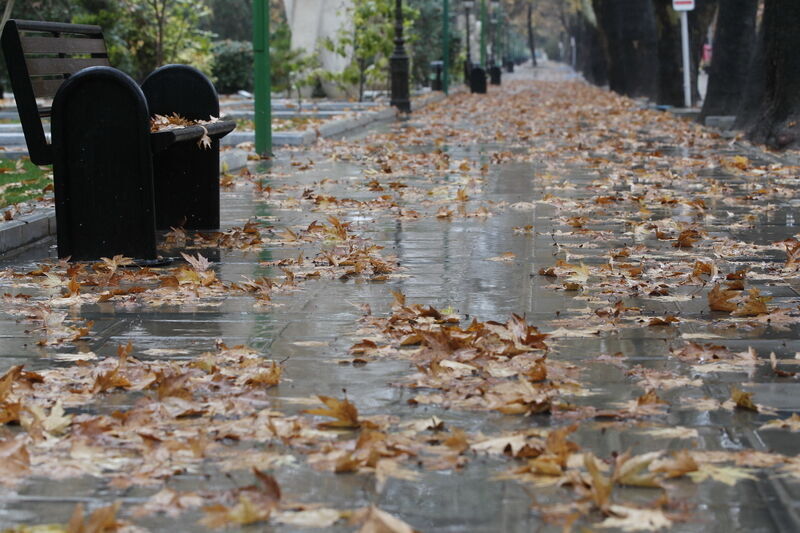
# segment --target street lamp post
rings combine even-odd
[[[480,46],[481,46],[480,55],[481,67],[485,69],[487,68],[487,35],[488,15],[487,0],[481,0],[481,23]]]
[[[394,39],[395,47],[390,60],[391,84],[391,105],[397,108],[401,113],[410,113],[411,109],[410,105],[409,90],[409,59],[404,47],[403,28],[402,0],[395,0],[395,37]]]
[[[443,92],[447,95],[449,91],[450,45],[449,11],[449,0],[443,0],[443,20],[442,43],[443,78],[442,79],[442,84]]]
[[[271,155],[272,149],[271,110],[271,78],[269,36],[269,12],[267,0],[254,0],[253,7],[253,44],[255,68],[254,120],[255,126],[255,148],[259,155]]]

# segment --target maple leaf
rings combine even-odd
[[[37,424],[45,431],[53,435],[62,435],[70,425],[72,420],[72,415],[66,415],[60,400],[58,400],[48,415],[40,405],[33,404],[24,406],[24,410],[28,412],[33,417],[32,421],[23,416],[22,426],[30,427],[31,424]]]
[[[761,296],[759,290],[755,288],[751,288],[748,292],[747,298],[743,301],[739,307],[731,313],[734,316],[752,317],[769,314],[769,310],[766,304],[773,298]]]
[[[757,412],[760,411],[758,407],[752,400],[753,393],[745,392],[734,386],[731,390],[731,398],[735,404],[736,408]]]
[[[320,401],[328,407],[323,408],[311,409],[302,411],[307,414],[325,416],[335,418],[337,421],[329,422],[323,422],[319,426],[330,428],[355,429],[361,427],[361,422],[359,421],[357,408],[347,399],[342,400],[322,395],[317,395]]]
[[[584,465],[590,476],[590,495],[593,502],[600,510],[605,511],[609,510],[613,485],[613,481],[602,474],[598,466],[595,456],[591,453],[583,453]]]
[[[793,432],[800,432],[800,414],[794,412],[788,419],[779,419],[771,420],[762,425],[759,429],[787,429]]]
[[[238,503],[231,507],[221,504],[215,504],[207,506],[202,509],[205,513],[204,518],[200,520],[200,524],[213,528],[219,528],[226,527],[233,524],[240,525],[246,525],[268,520],[271,513],[271,509],[258,506],[245,494],[240,494]]]
[[[691,472],[695,472],[699,469],[699,465],[688,451],[684,450],[673,452],[671,457],[657,460],[650,464],[650,468],[652,471],[665,474],[667,478],[672,478],[681,477]]]
[[[738,292],[721,288],[719,284],[715,284],[711,291],[708,294],[708,298],[709,308],[713,311],[732,312],[737,309],[737,304],[734,302],[729,301],[738,296]]]
[[[382,494],[386,481],[390,478],[400,479],[410,481],[417,481],[420,477],[419,473],[409,469],[401,467],[398,460],[385,458],[377,461],[375,466],[376,486],[375,491]]]
[[[18,479],[27,475],[30,468],[30,456],[26,444],[28,439],[24,438],[0,440],[0,483],[13,486]]]
[[[581,261],[580,266],[573,266],[573,272],[567,277],[567,281],[571,283],[581,284],[582,285],[586,283],[589,279],[590,273],[589,267],[585,266]]]
[[[300,528],[330,528],[343,517],[343,513],[335,509],[327,508],[314,508],[291,511],[276,512],[273,516],[275,522]]]
[[[198,253],[197,257],[193,257],[184,253],[181,253],[182,257],[190,264],[194,271],[198,273],[202,273],[209,269],[211,264],[207,258]]]
[[[94,510],[88,517],[84,517],[84,507],[82,503],[77,504],[74,510],[66,529],[66,533],[103,533],[117,531],[121,525],[116,519],[116,515],[120,507],[120,502],[115,502],[114,504]]]
[[[103,262],[103,266],[112,273],[116,272],[119,267],[129,266],[134,264],[133,259],[122,255],[116,255],[110,259],[106,257],[101,257],[101,261]]]
[[[12,389],[15,382],[22,374],[24,365],[16,365],[9,369],[0,379],[0,401],[5,401]]]
[[[697,470],[688,474],[691,479],[696,483],[702,482],[708,479],[712,479],[723,483],[727,485],[732,486],[741,480],[755,480],[759,479],[752,474],[750,469],[736,467],[720,466],[705,463],[700,465]]]
[[[208,130],[203,126],[199,126],[203,129],[203,134],[197,142],[197,146],[202,149],[211,149],[212,141],[208,134]]]
[[[618,505],[612,505],[609,509],[610,515],[604,521],[597,525],[598,528],[616,528],[626,532],[645,531],[657,531],[662,529],[671,527],[672,522],[660,509],[644,509]]]
[[[659,397],[654,389],[650,389],[643,395],[637,398],[636,402],[638,406],[646,405],[661,404],[668,404],[664,400]]]
[[[692,248],[694,243],[701,239],[701,233],[694,229],[688,229],[681,232],[677,238],[677,242],[673,243],[673,247],[678,248]]]
[[[661,485],[654,473],[647,470],[651,463],[661,455],[661,452],[653,452],[635,456],[631,456],[630,452],[626,452],[616,458],[614,473],[612,477],[613,482],[623,485],[645,487],[660,487]]]
[[[356,524],[360,523],[361,526],[357,533],[419,533],[405,522],[373,505],[367,508],[357,511],[351,519],[351,523]]]

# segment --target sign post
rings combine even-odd
[[[688,12],[695,9],[695,0],[673,0],[673,10],[680,12],[681,20],[682,46],[683,77],[684,87],[684,103],[686,108],[690,108],[692,104],[691,77],[690,72],[689,41]]]

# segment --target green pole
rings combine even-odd
[[[446,96],[449,91],[450,50],[449,12],[449,0],[443,0],[443,21],[442,44],[443,68],[443,90]]]
[[[481,48],[480,53],[480,59],[482,68],[487,69],[487,35],[488,15],[487,0],[481,0],[481,27],[480,44]]]
[[[255,147],[258,154],[270,156],[272,152],[271,105],[271,76],[269,38],[269,10],[267,0],[253,0],[253,45],[255,65],[255,101],[254,105],[255,137]]]

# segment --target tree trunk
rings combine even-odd
[[[766,78],[765,52],[766,42],[764,19],[762,19],[755,43],[749,66],[741,102],[736,113],[737,118],[734,128],[742,130],[747,130],[754,124],[765,96]]]
[[[700,97],[697,83],[702,55],[703,48],[709,27],[713,21],[718,8],[718,0],[696,0],[696,6],[695,10],[689,12],[688,19],[689,24],[690,42],[691,79],[692,95],[693,102],[699,101]],[[731,0],[723,0],[724,3]]]
[[[603,47],[598,29],[591,22],[583,12],[578,12],[576,26],[577,68],[588,82],[602,87],[608,83],[606,58],[603,51]]]
[[[653,0],[657,23],[658,33],[658,54],[659,76],[658,104],[684,107],[684,100],[681,29],[680,24],[680,15],[672,9],[672,0]]]
[[[528,40],[529,47],[532,59],[532,64],[534,67],[538,66],[536,56],[535,37],[534,33],[534,29],[532,21],[533,17],[533,1],[531,0],[527,7],[527,18]]]
[[[765,76],[764,81],[764,96],[752,126],[748,132],[748,137],[755,142],[762,142],[773,148],[779,149],[800,147],[800,67],[800,56],[797,52],[800,47],[800,34],[797,30],[800,26],[800,3],[796,0],[766,0],[763,19],[764,55]]]
[[[706,116],[725,115],[735,115],[741,103],[755,41],[758,0],[725,0],[720,5],[716,32],[713,43],[708,89],[700,117],[702,121]]]
[[[594,10],[597,17],[600,34],[604,45],[608,69],[609,87],[615,92],[634,97],[640,96],[656,99],[658,92],[657,31],[653,6],[652,2],[643,2],[639,0],[593,0]]]

